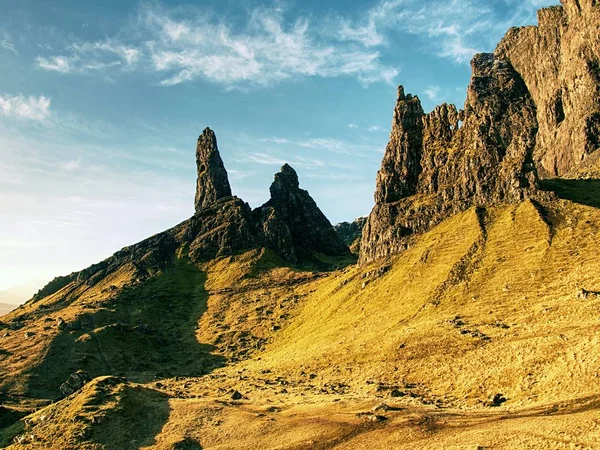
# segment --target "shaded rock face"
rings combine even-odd
[[[563,5],[543,9],[538,12],[538,25],[511,29],[497,47],[495,54],[500,58],[508,60],[523,79],[537,107],[537,118],[539,125],[534,158],[542,177],[562,176],[576,167],[600,147],[600,2],[593,0],[562,0]]]
[[[350,247],[351,252],[357,255],[360,253],[360,241],[361,243],[363,229],[367,221],[367,217],[360,217],[351,222],[342,222],[334,225],[334,228],[344,243]]]
[[[409,235],[426,231],[446,217],[475,205],[489,205],[502,202],[517,202],[533,194],[537,178],[533,157],[537,127],[536,108],[522,79],[509,62],[490,54],[479,54],[472,61],[473,74],[464,109],[459,111],[452,105],[445,104],[437,107],[430,114],[424,114],[418,97],[404,94],[404,89],[400,86],[392,126],[390,139],[377,180],[375,204],[363,231],[360,254],[360,260],[363,264],[405,249]]]
[[[204,208],[214,204],[217,200],[233,196],[226,171],[218,149],[215,133],[210,128],[206,128],[202,134],[198,139],[196,150],[197,174],[198,174],[195,201],[195,211],[199,212]]]
[[[351,222],[342,222],[333,226],[336,231],[347,245],[351,245],[353,243],[362,236],[362,231],[367,220],[367,217],[360,217]]]
[[[285,164],[277,174],[270,188],[271,199],[258,210],[258,220],[265,246],[272,248],[288,259],[294,261],[310,258],[313,252],[317,252],[331,256],[341,255],[349,253],[348,247],[340,238],[329,221],[321,211],[307,191],[300,189],[297,173],[291,166]]]

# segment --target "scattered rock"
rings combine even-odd
[[[395,398],[402,397],[406,396],[406,393],[397,389],[394,389],[390,391],[390,396]]]
[[[367,421],[375,423],[379,423],[388,420],[386,416],[374,414],[371,412],[362,412],[357,414],[357,417],[361,418]]]
[[[67,381],[63,383],[60,387],[60,391],[63,396],[66,397],[78,391],[86,384],[92,379],[90,375],[84,371],[80,370],[72,374],[71,374]]]
[[[495,394],[492,400],[491,405],[492,406],[497,407],[501,405],[507,401],[507,400],[502,394],[498,393],[499,394]]]
[[[236,391],[233,392],[231,396],[231,399],[235,401],[240,400],[243,398],[242,394],[236,390]]]

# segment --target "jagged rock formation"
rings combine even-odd
[[[39,300],[60,290],[72,283],[92,285],[126,265],[133,265],[139,280],[160,272],[169,262],[177,249],[185,247],[192,262],[197,263],[259,247],[269,248],[285,260],[292,263],[305,263],[315,261],[314,254],[319,253],[329,256],[350,256],[350,251],[308,193],[300,188],[297,173],[288,164],[284,165],[270,188],[271,198],[266,204],[254,210],[245,202],[232,194],[225,167],[219,153],[214,132],[207,127],[198,139],[197,152],[198,177],[195,201],[196,213],[193,217],[170,229],[131,246],[124,248],[107,259],[82,271],[54,279],[34,296],[33,300]]]
[[[498,46],[495,52],[497,57],[508,60],[523,79],[537,107],[538,130],[534,158],[541,176],[561,176],[570,171],[600,148],[600,4],[595,0],[562,0],[563,6],[545,8],[538,12],[538,25],[511,29]]]
[[[445,217],[474,205],[490,205],[495,203],[520,201],[535,191],[536,173],[532,158],[537,127],[535,106],[522,80],[509,63],[490,54],[476,55],[472,63],[473,75],[464,109],[458,112],[453,105],[442,104],[429,114],[424,114],[418,96],[405,95],[403,87],[399,88],[397,105],[395,109],[390,140],[377,178],[376,203],[363,232],[360,261],[366,262],[398,252],[404,248],[407,236],[427,230]]]
[[[528,197],[542,195],[537,192],[538,168],[543,177],[569,173],[600,147],[600,8],[595,0],[563,0],[563,6],[544,9],[539,12],[539,26],[511,29],[493,54],[478,54],[472,60],[472,77],[464,109],[459,111],[454,105],[443,104],[425,115],[418,97],[406,94],[400,86],[388,146],[377,178],[376,203],[363,232],[360,261],[364,263],[404,250],[410,235],[425,231],[446,217],[469,207],[518,202]]]
[[[204,208],[213,204],[218,200],[233,196],[226,171],[218,149],[215,133],[210,128],[206,128],[198,139],[196,151],[197,173],[198,174],[195,201],[195,209],[198,213]]]
[[[275,178],[270,188],[271,199],[259,209],[259,224],[267,247],[278,248],[289,259],[294,261],[311,257],[312,252],[317,252],[329,255],[342,255],[348,253],[348,248],[336,232],[329,221],[320,210],[307,191],[300,189],[297,173],[291,166],[285,164]]]
[[[358,254],[360,250],[360,241],[362,237],[362,232],[367,220],[367,217],[360,217],[351,222],[342,222],[334,225],[334,228],[343,240],[350,248],[353,253]]]

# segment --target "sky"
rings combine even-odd
[[[234,193],[255,207],[267,201],[273,176],[286,161],[296,169],[301,181],[333,224],[368,214],[372,207],[375,178],[387,142],[398,84],[420,97],[426,111],[443,102],[463,105],[470,74],[470,60],[476,52],[491,51],[509,27],[536,24],[536,9],[559,3],[551,0],[284,0],[280,1],[220,0],[103,0],[0,0],[0,271],[0,301],[24,301],[52,278],[85,268],[124,247],[178,224],[192,215],[195,184],[195,143],[206,126],[214,129]]]

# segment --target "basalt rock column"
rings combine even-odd
[[[196,151],[197,173],[198,173],[197,184],[195,199],[195,208],[196,214],[203,209],[212,205],[218,200],[232,196],[232,193],[228,178],[227,173],[220,155],[215,134],[210,128],[206,128],[198,139]]]

